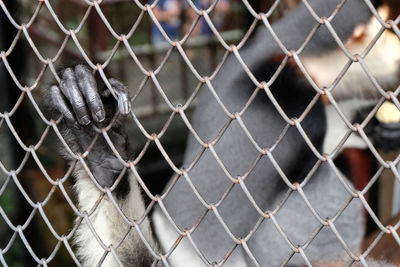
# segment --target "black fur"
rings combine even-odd
[[[54,114],[58,115],[63,114],[64,118],[58,126],[64,138],[74,153],[84,153],[89,147],[97,135],[97,139],[86,158],[86,162],[94,177],[101,187],[111,187],[117,179],[124,167],[113,152],[108,144],[102,134],[97,134],[92,125],[93,124],[85,125],[75,116],[73,104],[66,94],[60,91],[57,86],[52,86],[50,90],[50,94],[49,98],[54,100],[49,103],[49,108]],[[106,116],[102,122],[95,122],[95,119],[91,119],[92,123],[99,128],[104,127],[113,122],[113,127],[107,133],[121,156],[124,160],[128,160],[127,145],[127,138],[119,117],[115,121],[111,121],[115,116],[117,109],[116,101],[109,92],[106,87],[99,96],[101,100],[104,110]],[[126,196],[130,190],[124,174],[115,190],[116,195],[120,198]],[[74,68],[70,67],[59,71],[61,79],[61,84],[66,83],[71,83],[70,78],[66,73],[68,71],[76,76],[77,67]],[[92,75],[88,68],[82,65],[76,65],[82,69],[85,68],[88,70],[86,76]],[[55,103],[55,99],[63,99],[64,103]],[[73,116],[67,114],[68,109]],[[62,153],[70,159],[66,152]],[[76,77],[76,84],[80,80]],[[97,92],[97,88],[94,88],[95,92]],[[57,118],[57,115],[52,118]]]
[[[286,65],[272,85],[270,89],[279,104],[289,118],[299,118],[303,113],[312,100],[317,94],[291,59]],[[310,140],[320,153],[322,150],[322,145],[326,131],[326,118],[325,111],[321,99],[318,100],[301,123],[302,127]],[[300,182],[315,164],[317,159],[296,128],[293,125],[291,130],[294,134],[293,141],[299,147],[299,152],[302,157],[302,161],[294,161],[287,173],[288,177],[293,177],[292,182]],[[255,67],[252,72],[258,81],[268,81],[277,70],[280,62],[276,62],[270,59]],[[269,106],[273,105],[271,101],[265,93],[262,91],[257,95],[261,102]],[[255,87],[248,83],[250,92]]]

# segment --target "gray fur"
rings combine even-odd
[[[347,193],[327,164],[323,164],[304,189],[310,201],[322,217],[332,218],[349,197]],[[256,158],[258,153],[240,127],[237,121],[233,121],[214,148],[231,175],[243,175]],[[219,97],[231,113],[240,112],[249,97],[245,90],[251,83],[234,55],[230,56],[212,83]],[[257,203],[263,210],[274,209],[284,196],[285,190],[282,190],[282,180],[265,156],[250,174],[245,183]],[[270,147],[277,138],[286,124],[272,106],[256,100],[243,115],[243,121],[258,144],[262,147]],[[319,224],[313,216],[298,193],[294,192],[291,197],[277,215],[278,221],[294,244],[304,244]],[[201,195],[207,203],[214,203],[218,201],[231,184],[210,152],[206,150],[196,165],[189,173],[190,178]],[[221,205],[218,210],[228,227],[236,237],[246,237],[260,217],[243,192],[239,185],[236,185]],[[265,220],[247,243],[255,257],[262,266],[279,266],[290,253],[289,247],[278,233],[271,220]],[[175,185],[165,200],[165,205],[170,215],[181,229],[190,229],[207,209],[199,201],[183,177]],[[193,239],[206,258],[211,262],[219,262],[234,244],[211,210],[193,234]],[[208,89],[204,85],[192,121],[193,127],[203,141],[213,141],[227,120],[226,115]],[[298,49],[316,22],[301,3],[300,6],[272,27],[288,49]],[[361,203],[356,198],[340,217],[336,226],[354,253],[359,251],[362,238],[364,234]],[[273,37],[263,28],[239,53],[251,70],[270,57],[281,52]],[[324,228],[318,236],[305,251],[312,262],[348,259],[347,254],[329,228]],[[346,2],[332,24],[343,41],[350,37],[355,26],[368,21],[370,14],[363,1],[356,0]],[[284,171],[303,159],[302,151],[297,143],[296,130],[291,129],[284,140],[273,153],[276,160]],[[305,54],[327,52],[335,47],[335,42],[323,25],[308,45]],[[329,16],[340,1],[315,1],[310,2],[319,16]],[[200,150],[200,146],[191,134],[187,143],[184,167],[188,167]],[[306,263],[296,254],[288,264],[301,265]],[[239,246],[241,257],[245,257],[250,267],[254,265]]]

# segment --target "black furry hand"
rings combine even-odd
[[[84,153],[89,147],[97,134],[90,123],[93,123],[100,128],[109,124],[118,109],[120,114],[125,115],[129,113],[131,108],[129,100],[127,88],[120,82],[114,79],[110,79],[109,81],[115,92],[118,97],[118,105],[107,88],[101,95],[99,95],[96,82],[89,68],[83,65],[78,65],[73,68],[66,68],[61,73],[61,78],[60,87],[53,85],[50,89],[50,101],[49,105],[52,110],[63,115],[63,119],[58,126],[64,138],[73,152],[77,152]],[[112,151],[110,147],[101,133],[85,158],[88,166],[99,185],[103,187],[110,187],[123,169],[123,165]],[[113,122],[112,128],[107,133],[110,139],[122,158],[127,159],[127,138],[125,133],[117,121]]]

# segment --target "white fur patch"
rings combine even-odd
[[[370,71],[384,90],[393,90],[398,86],[400,61],[400,40],[392,33],[386,30],[374,45],[365,58],[365,63]],[[331,86],[349,60],[341,49],[339,48],[331,52],[321,55],[303,56],[301,60],[308,72],[320,88]],[[332,92],[334,96],[340,99],[353,97],[366,98],[381,96],[369,79],[359,62],[353,62],[341,80]],[[350,39],[345,45],[346,49],[353,55],[363,53],[364,51],[382,27],[374,17],[365,27],[365,35],[359,40]]]
[[[129,225],[125,222],[109,198],[104,196],[97,208],[89,217],[91,223],[97,234],[105,245],[108,246],[112,244],[116,246],[129,229]],[[75,243],[78,247],[78,256],[84,266],[96,266],[105,252],[105,251],[96,239],[87,223],[83,220],[80,225],[74,238]],[[77,193],[79,206],[78,207],[81,212],[89,212],[93,207],[100,196],[102,194],[88,177],[85,170],[81,169],[76,170],[77,181],[74,186]],[[117,201],[118,205],[125,215],[131,220],[140,218],[145,213],[145,207],[139,186],[133,176],[129,176],[130,187],[130,191],[126,198],[120,201]],[[143,243],[137,234],[135,229],[131,229],[129,234],[121,245],[117,250],[117,254],[133,253],[138,252],[138,247],[143,247]],[[140,226],[142,233],[153,248],[157,247],[153,238],[149,220],[145,220]],[[109,252],[101,266],[119,266],[111,253]],[[123,260],[121,256],[120,260]]]
[[[323,148],[323,153],[331,153],[336,147],[346,134],[349,129],[334,107],[331,105],[327,105],[326,110],[327,128],[326,135],[324,139]],[[355,115],[356,111],[362,109],[363,107],[370,106],[377,102],[373,100],[367,100],[353,99],[351,100],[342,101],[338,104],[340,109],[348,120],[351,120],[354,115]],[[363,149],[367,148],[367,145],[363,139],[357,134],[353,132],[342,147],[341,150],[347,147],[358,148]]]

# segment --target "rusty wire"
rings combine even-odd
[[[323,227],[330,227],[352,260],[349,264],[355,261],[365,264],[365,260],[382,237],[386,234],[392,235],[400,246],[400,239],[397,231],[400,226],[400,221],[392,225],[384,225],[379,219],[365,199],[365,195],[377,180],[383,169],[390,169],[399,183],[400,175],[396,167],[400,160],[400,154],[394,161],[384,161],[364,132],[365,127],[385,99],[391,99],[400,110],[400,104],[397,100],[400,87],[392,92],[385,92],[376,80],[364,62],[364,58],[385,30],[390,29],[400,38],[399,18],[395,21],[383,21],[379,16],[369,0],[364,0],[380,24],[382,29],[361,55],[352,55],[344,46],[330,23],[340,8],[340,6],[327,18],[320,18],[313,10],[306,0],[302,0],[315,20],[315,28],[297,51],[289,51],[274,33],[269,21],[280,0],[275,2],[267,13],[257,13],[247,0],[242,0],[243,4],[254,18],[254,22],[247,32],[237,45],[231,44],[225,40],[215,27],[209,15],[217,4],[216,0],[205,10],[199,10],[191,0],[185,0],[199,18],[203,16],[225,54],[221,61],[210,76],[202,76],[193,65],[182,47],[186,42],[194,26],[181,40],[171,40],[165,32],[152,11],[158,1],[151,4],[143,4],[136,0],[130,1],[142,11],[128,33],[119,33],[114,30],[102,10],[103,1],[86,0],[81,3],[86,9],[85,15],[75,29],[68,29],[57,16],[49,0],[39,0],[31,17],[24,22],[17,22],[8,11],[6,2],[0,0],[0,7],[17,32],[14,40],[8,48],[1,52],[0,60],[21,92],[20,98],[11,110],[0,113],[0,127],[7,127],[26,154],[19,166],[14,170],[8,170],[0,160],[0,169],[7,177],[0,189],[0,197],[11,180],[32,208],[31,213],[23,225],[14,225],[0,205],[0,215],[13,234],[6,247],[0,248],[0,262],[6,267],[5,257],[18,235],[37,265],[46,265],[51,262],[62,245],[66,248],[74,262],[80,266],[79,260],[71,246],[71,240],[82,220],[87,223],[94,236],[104,250],[104,256],[98,260],[100,264],[109,253],[119,261],[115,250],[121,245],[129,231],[136,231],[154,258],[154,265],[161,261],[167,266],[169,256],[184,238],[188,239],[206,266],[213,266],[198,248],[191,236],[207,213],[213,213],[235,244],[225,255],[217,265],[222,265],[237,246],[242,246],[244,250],[257,266],[261,265],[254,256],[247,244],[258,228],[263,220],[271,220],[292,251],[283,263],[287,263],[296,252],[309,264],[306,249]],[[60,81],[54,66],[65,49],[70,38],[86,62],[94,72],[98,72],[109,89],[115,94],[104,71],[120,47],[124,47],[142,73],[142,82],[131,100],[135,102],[135,96],[139,94],[148,80],[152,81],[167,107],[170,116],[160,133],[148,133],[134,112],[131,112],[131,121],[136,124],[147,141],[138,155],[134,160],[126,161],[120,156],[107,134],[113,123],[102,129],[95,129],[98,133],[96,137],[102,134],[115,155],[126,167],[112,188],[102,188],[91,173],[84,160],[91,148],[79,154],[73,153],[57,128],[61,118],[56,121],[47,119],[31,93],[39,89],[38,84],[48,67],[55,79]],[[255,28],[259,20],[270,32],[286,57],[282,63],[283,67],[289,57],[293,57],[306,78],[315,90],[316,96],[299,118],[289,118],[281,108],[269,90],[269,86],[274,82],[274,77],[269,81],[258,81],[241,57],[240,51]],[[211,83],[229,54],[233,54],[256,88],[256,93],[260,90],[264,91],[287,124],[280,136],[271,147],[263,147],[256,143],[241,116],[252,101],[251,97],[241,112],[231,113]],[[319,88],[303,65],[299,57],[320,24],[325,24],[339,47],[348,58],[348,62],[330,88]],[[374,110],[359,124],[352,124],[343,113],[331,93],[352,63],[357,61],[382,97]],[[308,138],[302,127],[301,123],[315,103],[320,95],[326,95],[348,128],[348,132],[342,139],[335,150],[329,154],[320,154]],[[353,132],[358,133],[368,146],[379,163],[381,167],[362,191],[353,190],[338,170],[333,161],[341,147]],[[335,216],[329,219],[322,218],[308,200],[303,190],[312,175],[323,162],[327,162],[350,195]],[[272,152],[285,134],[288,128],[295,126],[318,160],[307,176],[300,184],[290,182],[275,160]],[[381,232],[364,252],[356,255],[348,247],[335,226],[335,222],[354,198],[359,198],[362,204]],[[214,147],[233,120],[237,120],[240,126],[259,154],[243,175],[237,177],[231,174],[220,159]],[[269,158],[288,188],[285,197],[273,210],[264,210],[258,206],[245,183],[246,178],[263,156]],[[294,191],[300,195],[310,210],[320,224],[306,242],[302,245],[293,244],[281,227],[275,215]],[[193,100],[203,84],[209,89],[226,115],[226,121],[215,140],[203,141],[193,128],[186,112],[193,104]],[[169,49],[160,65],[154,69],[146,69],[128,42],[133,36],[145,13],[149,16],[169,44]],[[174,105],[165,93],[157,77],[173,50],[177,52],[198,81],[198,85],[191,96],[184,102]],[[190,171],[207,149],[209,150],[225,174],[231,185],[217,202],[208,204],[197,190],[190,177]],[[217,210],[236,184],[240,187],[259,214],[259,219],[247,236],[240,238],[233,234]],[[191,229],[180,229],[168,212],[163,202],[178,179],[184,179],[193,191],[205,210]],[[162,145],[161,138],[175,116],[180,116],[200,147],[198,155],[186,170],[175,165]],[[152,194],[135,168],[153,141],[175,174],[172,181],[161,196]],[[94,62],[83,48],[77,36],[92,11],[97,13],[116,42],[107,58],[102,62]],[[126,234],[119,242],[107,247],[91,225],[90,217],[105,196],[109,198],[129,228]],[[132,173],[151,202],[143,215],[136,221],[129,220],[122,211],[111,193],[127,170]],[[161,254],[147,242],[140,229],[140,225],[153,209],[154,205],[159,205],[164,214],[179,235],[175,243],[165,254]],[[56,24],[65,36],[64,40],[53,58],[46,58],[42,56],[29,34],[28,30],[38,18],[41,9],[47,9]],[[54,131],[74,161],[63,177],[53,178],[47,173],[36,153],[51,129]],[[93,182],[103,194],[99,198],[90,210],[79,210],[65,188],[64,183],[70,178],[73,168],[78,162],[82,164]],[[11,119],[25,98],[29,99],[46,127],[39,141],[34,145],[26,146],[14,128]],[[29,85],[20,83],[7,59],[23,35],[34,53],[42,65],[42,69],[33,83]],[[77,218],[77,223],[68,233],[57,233],[43,210],[58,187]],[[26,239],[24,232],[38,213],[58,241],[51,254],[45,258],[39,258]],[[34,160],[52,188],[43,201],[35,203],[19,182],[19,176],[29,158]]]

